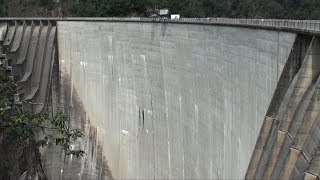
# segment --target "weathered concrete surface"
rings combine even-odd
[[[78,94],[86,113],[86,117],[97,130],[98,141],[102,146],[102,151],[108,162],[113,177],[118,178],[157,179],[170,178],[174,179],[243,178],[245,174],[263,121],[285,63],[296,36],[290,33],[243,28],[201,25],[165,24],[150,23],[58,22],[58,45],[61,76],[61,85],[70,84],[69,92]],[[71,109],[77,101],[72,98],[63,104]]]
[[[7,28],[7,23],[0,23],[0,57],[2,53],[3,55],[2,45],[5,38],[5,36]]]
[[[264,178],[269,179],[319,179],[320,166],[319,163],[319,143],[320,135],[319,131],[320,113],[319,89],[320,77],[320,57],[319,55],[320,41],[318,37],[303,36],[298,35],[288,60],[285,66],[276,91],[269,109],[266,115],[265,121],[254,151],[246,176],[247,179],[260,179]],[[279,103],[276,107],[275,102]]]
[[[7,27],[7,23],[0,23],[0,41],[2,42],[4,40],[5,34]]]
[[[41,148],[41,158],[47,179],[84,179],[88,180],[105,179],[112,179],[107,165],[107,161],[103,158],[101,145],[96,139],[96,127],[90,125],[81,101],[79,101],[76,93],[70,94],[70,84],[59,84],[59,67],[56,38],[56,23],[51,21],[38,21],[11,21],[0,24],[0,62],[7,70],[11,70],[17,85],[17,94],[15,97],[15,102],[17,106],[22,105],[22,109],[26,112],[35,114],[45,112],[51,114],[55,114],[61,111],[65,112],[72,120],[69,126],[74,129],[80,129],[86,137],[73,143],[71,148],[83,147],[87,154],[84,158],[76,158],[71,155],[66,157],[61,147],[55,146],[55,142],[50,141],[46,148]],[[18,167],[14,175],[15,179],[19,179],[28,170],[27,166],[31,168],[32,163],[26,163],[24,159],[35,159],[34,154],[30,153],[25,154],[21,153],[26,148],[17,148],[15,144],[3,141],[0,145],[0,150],[4,156],[0,157],[0,161],[12,163],[12,167]],[[74,104],[72,108],[64,106],[72,98]],[[0,178],[5,174],[0,172]],[[8,179],[5,175],[3,178]],[[62,80],[69,80],[65,78]]]
[[[11,22],[7,27],[7,23],[0,24],[0,54],[4,59],[5,66],[8,71],[12,69],[15,80],[17,84],[17,91],[19,95],[18,101],[23,105],[23,110],[30,113],[40,113],[45,108],[48,88],[50,89],[49,83],[51,76],[52,65],[54,58],[56,30],[56,26],[47,21],[45,25],[42,21],[35,24],[32,22],[27,23],[25,22]]]
[[[52,65],[54,61],[56,43],[56,28],[55,24],[47,21],[44,22],[40,21],[31,22],[19,21],[0,23],[0,66],[8,71],[11,71],[13,78],[18,86],[14,100],[15,106],[13,112],[19,113],[16,108],[22,105],[22,109],[26,112],[31,113],[39,113],[48,110],[50,105],[47,100],[50,96],[50,84]],[[42,179],[42,168],[38,165],[39,155],[39,151],[34,149],[35,146],[33,138],[22,142],[8,138],[4,132],[0,132],[0,150],[1,155],[0,160],[2,165],[0,175],[0,179],[22,179],[26,176],[33,176],[38,173],[37,178]],[[3,84],[1,91],[3,94]],[[0,121],[4,121],[2,118]]]

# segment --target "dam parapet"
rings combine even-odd
[[[162,23],[167,23],[190,24],[215,25],[243,27],[273,30],[280,31],[287,31],[295,33],[299,33],[313,35],[320,35],[320,20],[301,20],[279,19],[250,19],[228,18],[215,18],[211,17],[205,18],[181,18],[173,20],[169,19],[154,18],[140,17],[50,17],[28,17],[22,17],[24,18],[16,17],[1,17],[0,22],[3,21],[54,21],[88,21],[95,22],[93,21],[112,22],[139,22]]]

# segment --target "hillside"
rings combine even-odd
[[[185,17],[226,17],[249,18],[267,18],[290,19],[320,19],[320,0],[254,0],[226,0],[222,1],[216,0],[135,0],[69,0],[61,1],[61,4],[55,3],[51,0],[0,0],[0,16],[57,16],[58,6],[62,7],[63,16],[80,16],[93,17],[116,16],[148,16],[148,11],[157,8],[169,8],[172,13],[178,13]]]

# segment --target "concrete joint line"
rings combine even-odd
[[[311,163],[311,161],[301,149],[298,149],[294,147],[290,147],[290,149],[293,149],[299,151],[308,162],[309,163]]]
[[[277,130],[280,132],[286,133],[292,141],[293,140],[293,136],[292,138],[291,134],[289,134],[289,132],[282,130]]]

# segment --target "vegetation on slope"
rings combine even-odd
[[[53,0],[0,0],[0,16],[58,16],[57,12],[58,7],[61,6],[64,16],[83,16],[92,17],[115,16],[148,16],[148,11],[157,8],[169,8],[172,13],[178,13],[185,17],[226,17],[249,18],[276,18],[299,19],[320,19],[320,0],[235,0],[154,0],[60,0],[61,4],[55,4]]]
[[[55,4],[52,0],[0,0],[0,16],[21,17],[21,16],[28,17],[45,16],[43,17],[51,16],[55,16],[54,12]]]

